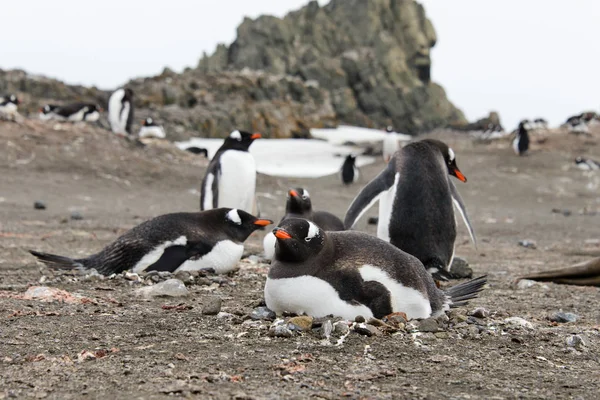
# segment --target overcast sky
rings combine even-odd
[[[567,116],[584,110],[600,108],[600,53],[597,48],[600,37],[600,0],[422,0],[438,34],[438,43],[433,50],[433,79],[443,85],[452,101],[463,110],[469,119],[477,119],[491,110],[498,110],[506,127],[512,129],[521,118],[545,117],[555,124],[562,122]],[[17,68],[58,78],[67,82],[113,88],[134,77],[158,74],[166,65],[179,72],[186,66],[195,66],[203,51],[212,52],[217,43],[234,41],[236,28],[245,16],[255,17],[265,13],[280,16],[305,4],[309,0],[172,0],[168,2],[136,0],[103,0],[99,2],[83,2],[76,0],[22,0],[2,2],[2,29],[4,33],[0,46],[0,68]]]

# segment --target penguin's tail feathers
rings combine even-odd
[[[53,268],[62,269],[69,269],[84,268],[84,265],[80,261],[66,257],[62,256],[55,255],[47,253],[38,252],[33,250],[28,251],[33,255],[40,261],[48,265]]]
[[[454,308],[466,305],[468,301],[478,296],[478,293],[482,291],[487,282],[487,275],[482,276],[454,286],[446,290],[445,293],[451,302],[449,304],[450,308]]]

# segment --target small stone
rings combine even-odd
[[[344,321],[338,321],[333,324],[333,329],[335,334],[342,336],[348,333],[349,332],[349,328],[348,324]]]
[[[435,337],[439,339],[445,339],[449,338],[449,336],[447,332],[438,332],[434,333]]]
[[[438,325],[442,326],[447,323],[449,322],[449,318],[447,314],[446,313],[442,313],[437,317],[435,318],[438,323]]]
[[[180,280],[183,282],[193,282],[194,280],[189,271],[177,271],[174,275],[175,278]]]
[[[517,243],[521,246],[530,249],[536,249],[537,247],[536,242],[531,240],[522,240]]]
[[[321,327],[321,336],[326,339],[329,339],[333,331],[333,325],[331,321],[332,320],[328,320],[324,322]]]
[[[235,315],[230,313],[220,311],[216,316],[217,319],[228,319],[235,318]]]
[[[471,316],[478,318],[484,319],[490,316],[490,311],[482,307],[478,307],[471,312]]]
[[[386,322],[393,326],[397,326],[400,324],[405,324],[409,321],[405,313],[397,312],[389,315],[385,317]]]
[[[77,211],[73,211],[70,216],[70,219],[73,220],[82,220],[84,219],[83,215],[79,212]]]
[[[567,337],[566,342],[567,346],[580,350],[586,347],[588,345],[587,344],[583,337],[579,335],[574,335]]]
[[[382,333],[379,329],[372,325],[363,323],[359,323],[354,326],[354,331],[358,333],[369,337],[374,336],[378,336],[382,335]]]
[[[266,320],[271,321],[275,320],[276,316],[275,312],[272,311],[266,307],[257,307],[251,312],[250,317],[253,320]]]
[[[359,315],[355,317],[355,322],[360,323],[365,323],[366,321],[365,317],[364,317],[360,315]]]
[[[293,336],[293,334],[291,330],[285,325],[280,324],[278,325],[272,326],[269,330],[269,336],[276,337],[281,337],[288,338]]]
[[[39,210],[45,210],[46,208],[46,204],[44,202],[40,201],[35,201],[34,204],[34,209]]]
[[[294,330],[309,331],[312,327],[313,322],[313,318],[309,316],[298,316],[290,319],[289,318],[288,324],[291,325],[290,329]]]
[[[174,279],[168,279],[168,280],[158,283],[154,285],[137,289],[136,294],[146,297],[152,297],[163,296],[176,297],[187,296],[189,293],[187,289],[184,284],[180,280]]]
[[[439,330],[439,325],[435,318],[428,318],[422,320],[418,322],[418,330],[422,332],[438,332]]]
[[[377,217],[369,217],[367,223],[370,225],[377,225],[379,220],[379,218]]]
[[[368,324],[370,324],[376,327],[380,327],[388,325],[383,321],[379,319],[375,318],[371,318],[368,320]]]
[[[450,273],[454,279],[472,278],[473,274],[473,270],[469,265],[466,259],[459,257],[454,257],[450,269]]]
[[[511,317],[504,320],[505,324],[512,328],[523,328],[532,329],[534,328],[532,323],[520,317]]]
[[[549,315],[548,318],[551,322],[564,323],[569,323],[576,322],[578,318],[578,315],[573,313],[558,311],[560,312],[556,312]]]
[[[572,211],[568,209],[560,209],[554,208],[553,210],[552,208],[552,213],[561,214],[564,216],[568,216],[572,215]]]
[[[526,279],[523,279],[519,280],[516,286],[517,286],[517,289],[523,290],[534,286],[537,282],[532,280]]]
[[[202,314],[205,315],[216,315],[220,312],[222,304],[222,299],[219,297],[214,297],[210,299],[209,299],[202,309]]]

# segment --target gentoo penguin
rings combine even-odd
[[[582,157],[577,157],[575,160],[575,164],[579,169],[588,171],[591,170],[600,170],[600,162],[591,159],[587,159]]]
[[[472,241],[476,244],[475,235],[467,214],[466,208],[460,195],[449,176],[451,174],[463,182],[468,181],[457,167],[454,151],[441,141],[432,139],[427,139],[408,144],[397,152],[382,172],[363,188],[348,209],[344,222],[347,229],[351,229],[357,221],[375,202],[379,200],[379,212],[377,236],[419,259],[430,273],[438,279],[449,278],[448,274],[454,255],[454,247],[456,236],[456,222],[453,204],[457,208],[467,227]]]
[[[357,182],[359,178],[360,174],[358,169],[356,165],[356,155],[348,154],[345,160],[340,171],[340,175],[343,183],[347,185]]]
[[[95,122],[99,119],[102,109],[98,105],[90,103],[75,103],[67,105],[61,106],[48,104],[39,111],[45,116],[41,119],[53,119],[76,122],[79,121]]]
[[[481,291],[487,280],[482,277],[457,285],[444,292],[438,288],[419,260],[386,242],[368,234],[354,231],[338,232],[325,232],[312,222],[303,219],[291,218],[282,222],[273,232],[277,239],[275,258],[269,270],[264,292],[267,307],[277,313],[289,312],[321,317],[331,314],[353,321],[356,316],[381,318],[395,312],[405,312],[408,318],[425,318],[439,315],[450,308],[464,305]]]
[[[20,103],[20,101],[15,94],[12,94],[0,97],[0,116],[13,117],[17,114],[18,106]]]
[[[522,120],[519,124],[516,135],[512,142],[512,147],[514,151],[517,155],[522,156],[526,154],[529,148],[529,137],[528,132],[530,129],[531,123],[527,120]]]
[[[152,118],[146,118],[142,123],[138,136],[141,138],[151,137],[152,138],[165,138],[166,136],[165,132],[162,126],[158,125]]]
[[[388,163],[392,157],[395,152],[399,149],[398,138],[398,134],[394,130],[392,126],[388,126],[386,129],[386,135],[383,141],[383,154],[384,162]]]
[[[286,213],[279,223],[286,219],[294,217],[299,218],[303,218],[313,222],[325,231],[340,231],[344,230],[344,223],[335,215],[325,211],[312,211],[312,204],[309,192],[303,188],[289,189],[286,205]],[[265,237],[263,241],[264,252],[267,259],[273,259],[276,239],[273,233],[269,232]]]
[[[535,126],[535,129],[546,130],[548,129],[548,121],[542,118],[538,118],[533,121],[533,122]]]
[[[134,113],[133,98],[134,94],[131,88],[119,88],[111,96],[108,104],[109,122],[113,133],[125,136],[131,134],[131,126],[133,119]]]
[[[227,137],[210,162],[203,180],[201,190],[201,211],[221,207],[229,207],[252,211],[255,199],[256,171],[255,160],[248,150],[253,141],[261,137],[260,133],[251,133],[235,130]]]
[[[585,134],[589,133],[588,125],[581,115],[577,115],[579,116],[574,116],[567,119],[566,124],[567,128],[570,133],[579,134]]]
[[[147,221],[135,227],[97,253],[86,258],[76,259],[33,251],[29,251],[41,261],[57,268],[71,268],[96,269],[100,274],[108,275],[128,270],[138,273],[142,271],[187,271],[211,269],[218,273],[226,273],[235,269],[243,253],[243,242],[255,231],[273,223],[271,220],[259,219],[241,210],[221,208],[203,212],[166,214]]]
[[[208,158],[208,150],[205,148],[201,148],[194,146],[192,146],[185,149],[185,150],[192,153],[193,154],[204,155],[205,158]]]

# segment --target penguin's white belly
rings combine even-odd
[[[13,115],[17,113],[18,107],[16,104],[12,103],[7,103],[6,105],[2,106],[0,106],[0,114],[9,115]]]
[[[264,291],[266,304],[268,308],[277,313],[288,312],[299,314],[306,314],[317,318],[332,314],[348,320],[354,320],[356,316],[360,315],[366,318],[374,317],[372,312],[366,305],[353,305],[341,299],[337,291],[328,282],[312,276],[300,276],[300,277],[277,279],[267,279]]]
[[[264,237],[263,242],[263,246],[265,255],[265,259],[266,258],[270,260],[273,260],[275,253],[276,238],[274,234],[270,232]]]
[[[219,159],[221,172],[219,181],[218,204],[219,207],[237,208],[252,213],[255,193],[256,177],[256,170],[255,161],[253,157],[249,152],[233,150],[224,151]]]
[[[394,183],[390,189],[382,194],[379,201],[379,216],[377,232],[377,237],[388,242],[390,241],[389,233],[389,229],[390,221],[392,217],[393,205],[399,180],[400,178],[400,174],[396,172]]]
[[[86,121],[90,122],[94,122],[98,120],[100,115],[98,111],[93,111],[85,116],[84,119]]]
[[[520,154],[519,149],[519,137],[517,136],[514,140],[513,138],[512,146],[514,151],[517,155]]]
[[[357,167],[355,166],[353,166],[353,172],[354,174],[353,179],[353,183],[355,183],[359,180],[360,174],[360,173]]]
[[[394,134],[389,134],[384,138],[383,143],[383,152],[384,162],[388,162],[393,155],[399,148],[397,136]]]
[[[414,318],[426,318],[430,316],[432,312],[431,304],[422,292],[410,287],[405,286],[395,280],[379,267],[366,264],[359,268],[359,272],[364,281],[375,281],[380,283],[389,291],[390,295],[391,304],[393,312],[404,312],[409,319]]]
[[[147,137],[160,138],[164,138],[167,136],[166,135],[163,128],[159,126],[142,126],[140,129],[139,133],[139,137],[142,138]]]
[[[51,113],[39,113],[39,119],[45,121],[47,121],[53,119],[55,116],[55,114]]]
[[[229,240],[224,240],[217,243],[209,253],[196,260],[187,260],[175,271],[195,271],[205,269],[214,269],[216,273],[223,274],[237,269],[238,264],[243,254],[244,248],[243,244],[239,244]]]

